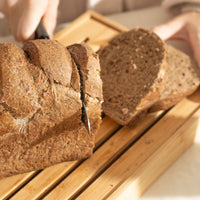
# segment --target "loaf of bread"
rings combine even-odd
[[[171,107],[176,104],[180,101],[185,97],[193,93],[198,87],[200,83],[200,71],[198,67],[194,61],[187,55],[179,50],[174,48],[174,47],[167,45],[166,46],[167,53],[166,60],[167,66],[166,71],[167,75],[166,86],[161,93],[161,95],[158,101],[152,106],[150,110],[151,112],[161,110],[165,110]]]
[[[40,169],[62,162],[85,158],[91,155],[94,145],[94,137],[101,121],[102,83],[100,77],[100,69],[98,57],[89,47],[83,44],[76,44],[67,48],[55,41],[47,40],[36,40],[27,42],[22,49],[14,44],[0,44],[0,177],[3,177]],[[86,105],[91,125],[91,137],[82,119],[82,99]],[[95,82],[93,75],[95,73]]]
[[[103,94],[104,96],[103,111],[114,120],[121,125],[128,125],[129,127],[133,127],[137,121],[150,112],[161,110],[166,110],[177,103],[186,96],[194,92],[200,84],[200,80],[199,69],[193,60],[188,56],[182,52],[166,44],[154,33],[150,31],[138,28],[137,28],[121,34],[120,34],[109,41],[107,45],[99,51],[101,68],[101,74],[103,82]]]
[[[161,39],[155,33],[139,28],[137,28],[130,31],[120,34],[109,41],[109,44],[102,49],[99,53],[100,57],[101,75],[103,82],[103,94],[104,96],[103,111],[118,123],[124,125],[132,124],[135,118],[153,105],[158,100],[165,83],[165,70],[166,66],[165,59],[166,54],[165,45]]]

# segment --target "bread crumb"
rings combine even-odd
[[[1,104],[0,107],[0,114],[4,112],[4,108]]]
[[[129,111],[129,109],[127,108],[122,108],[122,112],[123,114],[127,114]]]
[[[134,62],[133,64],[133,67],[136,71],[137,67],[137,66]]]

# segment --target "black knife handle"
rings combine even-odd
[[[41,21],[40,22],[37,28],[36,27],[35,35],[35,39],[50,39],[50,38],[43,25]]]

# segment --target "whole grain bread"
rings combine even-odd
[[[94,145],[94,137],[101,121],[102,84],[100,78],[99,70],[100,70],[98,58],[94,52],[86,45],[75,45],[77,57],[75,62],[68,50],[56,41],[45,40],[29,41],[24,46],[24,50],[13,44],[0,44],[0,177],[3,177],[44,168],[60,162],[85,158],[91,155]],[[81,91],[82,87],[84,91],[86,105],[91,123],[91,137],[88,132],[82,120],[82,108]],[[81,82],[79,72],[79,70],[84,70],[83,76],[86,81]],[[96,72],[96,82],[92,81],[92,72]],[[84,88],[90,88],[94,91],[87,90],[86,93]],[[79,63],[78,68],[75,63]],[[98,81],[98,87],[95,86]],[[72,45],[69,49],[73,49]],[[81,56],[78,55],[80,51]]]
[[[101,78],[100,77],[100,66],[99,64],[97,65],[99,62],[99,58],[98,56],[88,45],[84,44],[75,44],[68,47],[67,48],[69,51],[77,67],[80,72],[80,77],[82,80],[83,84],[82,86],[82,90],[83,100],[87,108],[88,113],[92,127],[91,125],[91,130],[96,130],[100,123],[102,110],[101,105],[103,101],[102,82]]]
[[[154,33],[150,31],[138,28],[136,28],[130,31],[122,33],[109,41],[108,45],[103,48],[99,53],[100,57],[101,71],[101,75],[103,82],[103,94],[104,96],[103,111],[109,116],[121,125],[125,125],[132,124],[136,116],[142,113],[151,106],[158,100],[165,83],[165,67],[166,69],[165,58],[166,54],[165,49],[165,45],[161,39]]]
[[[176,104],[180,101],[185,97],[191,94],[196,90],[200,83],[200,72],[198,67],[194,61],[189,56],[177,49],[171,46],[167,45],[166,46],[167,54],[166,58],[166,62],[167,66],[166,71],[167,75],[166,86],[161,93],[161,95],[158,101],[151,107],[150,112],[152,112],[160,110],[165,110],[171,107]]]

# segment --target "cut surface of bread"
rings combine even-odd
[[[103,94],[104,96],[103,111],[109,116],[121,125],[128,125],[134,118],[134,117],[153,105],[158,99],[161,91],[164,85],[165,73],[165,45],[161,39],[154,33],[143,29],[137,28],[130,31],[122,33],[111,40],[108,45],[103,48],[99,53],[100,57],[101,71],[101,75],[103,82]]]
[[[185,97],[191,94],[196,90],[200,83],[200,76],[199,69],[195,62],[189,56],[177,49],[171,46],[167,45],[166,46],[167,53],[166,60],[166,64],[167,66],[166,71],[167,75],[166,86],[161,93],[161,95],[158,101],[151,107],[150,112],[161,110],[165,110],[171,107],[176,104]]]
[[[101,121],[102,83],[100,82],[97,88],[92,80],[90,70],[96,71],[97,80],[100,80],[100,69],[98,58],[94,52],[86,45],[80,45],[76,51],[84,49],[85,53],[83,56],[84,62],[84,66],[81,61],[78,57],[76,62],[80,62],[80,69],[86,69],[83,75],[87,80],[82,84],[80,79],[79,70],[75,62],[67,48],[55,41],[47,40],[28,41],[24,46],[23,50],[14,44],[1,44],[0,47],[0,177],[27,172],[44,168],[61,162],[85,158],[91,155],[94,145],[94,137]],[[89,100],[85,101],[91,123],[91,136],[89,136],[87,129],[82,121],[82,110],[81,87],[86,88],[92,88],[98,91],[93,95],[88,91]]]

